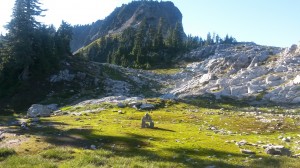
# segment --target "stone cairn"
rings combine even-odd
[[[147,112],[143,117],[142,120],[141,128],[154,128],[154,123],[151,117]]]

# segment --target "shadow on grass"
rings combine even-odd
[[[100,149],[112,152],[113,156],[112,157],[116,156],[124,158],[132,158],[133,160],[137,157],[142,159],[142,161],[149,162],[168,162],[177,165],[182,165],[185,167],[204,167],[209,166],[224,167],[228,168],[233,167],[233,168],[244,167],[237,164],[230,164],[228,160],[232,157],[237,158],[241,160],[247,157],[247,155],[228,152],[205,148],[199,148],[195,149],[187,148],[161,148],[160,150],[165,151],[162,153],[171,153],[175,156],[166,155],[168,156],[162,155],[154,151],[147,149],[147,147],[152,147],[152,141],[162,141],[164,138],[155,138],[148,136],[130,133],[119,136],[101,135],[100,131],[90,128],[77,128],[65,129],[67,124],[59,122],[52,122],[48,120],[38,124],[43,126],[41,127],[37,126],[30,126],[30,130],[17,130],[18,134],[29,135],[35,135],[50,144],[57,146],[64,147],[68,146],[70,147],[89,150],[93,144]],[[263,158],[263,160],[255,161],[251,165],[251,167],[268,167],[268,165],[275,165],[275,167],[280,167],[281,161],[277,159],[269,158]],[[176,132],[171,130],[157,128],[153,130]]]
[[[237,99],[226,96],[221,96],[221,99],[216,99],[214,95],[202,95],[204,96],[199,96],[187,97],[180,100],[181,102],[199,107],[203,107],[211,109],[221,109],[235,111],[239,112],[244,111],[250,111],[246,109],[249,108],[253,108],[254,111],[258,108],[283,109],[292,109],[299,108],[299,105],[283,103],[275,103],[264,101],[258,101],[243,99],[245,100],[237,100]],[[265,113],[269,113],[271,112],[263,111]],[[280,113],[285,113],[284,111]]]
[[[176,131],[168,129],[161,128],[157,127],[152,128],[155,130],[165,131],[170,132],[176,132]]]
[[[208,149],[202,149],[197,152],[191,149],[183,148],[169,149],[165,148],[161,149],[166,152],[170,152],[174,153],[177,157],[169,156],[162,156],[155,152],[147,149],[147,147],[153,147],[152,144],[153,141],[162,141],[164,138],[153,138],[150,136],[146,136],[132,133],[124,134],[124,136],[116,136],[104,135],[94,134],[95,130],[88,128],[74,128],[64,131],[51,126],[46,128],[33,128],[29,131],[34,134],[40,135],[41,131],[43,133],[41,136],[44,141],[56,146],[61,146],[63,147],[68,146],[78,148],[90,149],[92,144],[99,148],[113,152],[114,156],[126,158],[132,158],[141,157],[146,162],[169,162],[175,164],[180,164],[186,167],[203,167],[207,166],[214,165],[218,167],[232,167],[234,168],[239,166],[227,163],[226,164],[226,160],[222,161],[222,160],[213,161],[213,160],[200,159],[194,156],[201,156],[208,157],[214,155],[218,156],[221,159],[226,159],[227,156],[230,155],[237,157],[246,157],[242,154],[236,154],[228,152],[217,151]],[[176,132],[171,130],[157,128],[153,130]],[[54,123],[59,125],[62,123]]]

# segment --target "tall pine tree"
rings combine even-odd
[[[16,0],[14,5],[12,19],[7,27],[9,31],[8,36],[8,42],[10,47],[9,51],[9,55],[10,55],[15,66],[16,70],[20,72],[19,79],[25,80],[28,79],[30,72],[30,67],[33,63],[33,58],[38,54],[33,50],[36,45],[35,40],[35,34],[40,25],[40,23],[36,21],[35,16],[41,16],[41,14],[44,10],[41,9],[38,0]]]

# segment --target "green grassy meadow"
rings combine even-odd
[[[8,137],[1,142],[17,139],[21,142],[0,148],[0,167],[6,168],[37,167],[43,168],[96,167],[148,167],[152,168],[163,167],[222,167],[226,168],[235,167],[281,167],[300,167],[300,159],[284,156],[274,156],[266,155],[261,145],[270,144],[283,145],[291,150],[293,154],[300,153],[300,117],[294,117],[300,114],[300,109],[293,109],[293,114],[283,116],[283,110],[274,107],[270,113],[270,108],[260,108],[261,114],[248,113],[253,109],[247,106],[238,108],[225,103],[219,104],[161,101],[158,109],[149,111],[140,111],[130,107],[120,108],[112,104],[102,104],[82,106],[69,106],[61,108],[61,115],[54,116],[47,118],[42,118],[36,124],[27,120],[29,130],[15,129],[19,126],[9,126],[10,121],[18,120],[20,116],[1,116],[1,128],[11,129],[8,132],[16,136]],[[155,129],[141,128],[141,118],[146,112],[150,114],[155,123]],[[289,136],[293,138],[289,143],[281,141],[278,136]],[[243,154],[240,149],[249,149],[257,154],[253,155]],[[245,139],[248,143],[244,146],[238,146],[234,143]],[[256,116],[263,116],[268,122],[263,122]]]

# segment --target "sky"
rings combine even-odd
[[[206,38],[207,32],[216,33],[223,37],[227,34],[231,35],[239,41],[245,41],[254,42],[258,44],[271,46],[286,47],[299,43],[300,39],[300,0],[170,0],[179,8],[183,15],[183,22],[185,33]],[[107,16],[117,7],[132,1],[133,0],[40,0],[43,8],[48,10],[43,18],[38,20],[46,24],[52,24],[58,27],[63,20],[73,25],[80,24],[86,24],[91,23],[99,19],[103,19]],[[0,0],[0,33],[6,34],[6,30],[2,27],[9,22],[11,18],[12,10],[14,4],[14,0]]]

